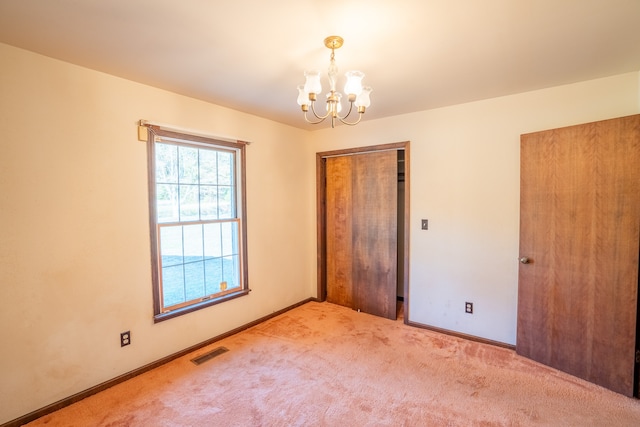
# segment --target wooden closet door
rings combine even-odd
[[[517,336],[517,353],[628,396],[633,396],[635,360],[640,212],[640,115],[524,135],[521,139],[521,192],[520,257],[528,257],[529,263],[521,259],[519,274]]]
[[[397,268],[397,151],[391,150],[328,158],[326,166],[327,183],[326,188],[327,280],[327,301],[343,305],[368,313],[392,319],[396,319]]]
[[[329,157],[326,162],[326,249],[327,301],[336,304],[354,308],[353,295],[352,267],[353,259],[352,218],[352,170],[353,156]]]

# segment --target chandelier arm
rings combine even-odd
[[[344,120],[342,119],[347,119],[352,111],[354,103],[353,102],[349,102],[349,109],[345,115],[343,116],[337,116],[338,119],[342,121]]]
[[[318,124],[322,122],[326,119],[326,117],[322,118],[319,119],[321,120],[316,121],[312,121],[308,119],[307,112],[308,111],[304,111],[304,118],[307,123],[314,124]],[[314,114],[315,116],[315,113]],[[316,116],[317,118],[317,115]]]
[[[359,112],[359,115],[357,121],[353,122],[348,122],[342,118],[338,117],[340,121],[341,122],[346,125],[352,126],[357,124],[360,122],[363,115],[363,112]],[[343,118],[347,119],[346,118],[348,115]]]
[[[316,113],[315,106],[315,102],[311,102],[311,109],[315,117],[319,119],[322,121],[326,119],[331,113],[329,110],[324,116],[321,116]]]

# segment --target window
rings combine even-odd
[[[148,144],[150,211],[155,320],[160,321],[230,299],[247,294],[246,234],[244,184],[244,143],[234,143],[172,132],[153,126],[147,126],[149,130]]]

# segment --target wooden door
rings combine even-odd
[[[326,263],[327,297],[328,301],[368,313],[392,319],[396,319],[397,254],[397,150],[373,152],[326,158]]]
[[[635,360],[640,212],[640,115],[524,135],[521,139],[521,194],[520,257],[528,257],[529,261],[521,260],[519,275],[517,336],[517,353],[628,396],[633,396]]]

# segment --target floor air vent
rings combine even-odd
[[[225,347],[218,347],[191,360],[194,364],[199,365],[220,355],[230,350]]]

